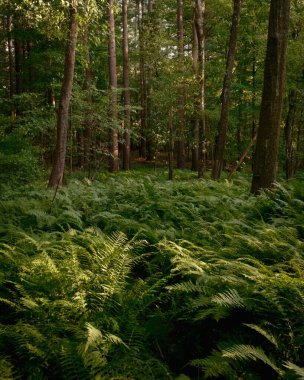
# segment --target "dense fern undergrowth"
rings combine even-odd
[[[46,189],[44,183],[13,188],[2,186],[0,209],[0,380],[29,379],[33,380],[52,379],[158,380],[167,379],[304,379],[304,187],[301,178],[278,186],[272,191],[253,198],[249,193],[249,179],[238,174],[233,181],[214,182],[207,180],[198,180],[190,173],[177,173],[175,182],[166,181],[163,173],[130,172],[115,175],[99,174],[94,181],[84,178],[70,179],[67,186],[55,192]]]

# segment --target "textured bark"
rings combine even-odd
[[[91,169],[92,155],[92,149],[91,147],[92,143],[91,139],[92,131],[92,127],[93,123],[90,109],[93,102],[91,91],[92,73],[91,63],[91,59],[89,47],[88,30],[88,24],[86,24],[84,28],[83,38],[83,42],[86,53],[86,66],[84,75],[84,79],[83,88],[87,94],[86,99],[88,108],[85,116],[83,130],[83,134],[81,137],[81,141],[83,157],[81,158],[82,162],[81,165],[90,173]]]
[[[177,128],[176,149],[176,160],[177,168],[181,169],[185,169],[185,133],[184,128],[185,116],[184,105],[185,101],[184,96],[184,90],[183,84],[179,90],[178,99],[178,124]],[[184,55],[184,13],[183,9],[184,5],[183,0],[177,0],[177,36],[178,56],[180,63],[181,71],[182,69],[182,62]]]
[[[223,165],[224,151],[225,147],[228,124],[229,116],[229,109],[231,86],[236,49],[240,15],[241,0],[234,0],[232,20],[231,26],[229,46],[226,65],[226,70],[224,78],[223,88],[222,93],[222,100],[221,113],[218,130],[218,134],[216,139],[214,156],[214,160],[212,172],[212,178],[217,181],[220,177]]]
[[[138,33],[139,39],[140,61],[140,105],[141,103],[140,119],[141,139],[139,153],[140,157],[145,158],[147,157],[147,136],[146,138],[148,126],[147,119],[147,86],[145,62],[144,49],[144,31],[143,24],[144,4],[144,0],[138,0]]]
[[[69,114],[69,109],[73,83],[77,37],[78,24],[77,19],[77,2],[75,1],[70,5],[69,12],[69,21],[68,38],[65,56],[65,61],[64,72],[57,118],[57,135],[55,155],[51,174],[49,180],[48,186],[51,187],[61,186],[63,182],[63,178],[65,165],[66,152],[68,128]]]
[[[110,162],[109,169],[112,173],[118,171],[119,167],[118,135],[117,122],[117,83],[116,60],[116,46],[115,23],[115,17],[114,12],[115,0],[108,0],[108,14],[109,36],[109,42],[108,47],[109,53],[108,57],[109,59],[109,67],[110,89],[110,105],[109,112],[111,127],[109,135],[110,155]]]
[[[197,113],[197,105],[196,105],[192,122],[192,162],[191,171],[198,171],[198,159],[199,159],[198,155],[199,135],[199,121]],[[192,66],[194,75],[198,78],[198,56],[199,52],[198,49],[198,40],[195,22],[196,17],[195,16],[195,1],[193,4],[192,31]]]
[[[251,191],[256,194],[262,189],[272,187],[276,179],[278,151],[279,147],[279,137],[281,117],[283,101],[286,65],[286,55],[288,35],[290,10],[290,0],[272,0],[270,6],[267,49],[265,62],[263,90],[257,140],[254,163],[252,184]]]
[[[130,155],[131,151],[130,146],[130,138],[131,116],[131,104],[129,84],[129,54],[128,31],[128,0],[122,0],[123,14],[123,71],[124,93],[124,133],[123,156],[123,170],[130,170]]]
[[[205,38],[206,40],[204,27],[205,19],[205,0],[195,0],[195,20],[196,30],[198,42],[198,53],[199,68],[197,72],[197,76],[199,84],[200,89],[200,93],[198,107],[199,119],[198,142],[198,177],[200,178],[204,176],[206,169],[206,136],[205,101]]]

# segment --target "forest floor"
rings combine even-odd
[[[229,378],[261,379],[294,378],[303,374],[304,358],[304,256],[304,193],[303,178],[276,185],[274,190],[255,197],[250,194],[250,176],[237,173],[231,181],[198,180],[191,171],[175,171],[175,181],[167,181],[165,168],[154,171],[144,169],[115,174],[98,173],[92,181],[77,173],[67,179],[67,186],[54,191],[46,189],[46,183],[42,182],[18,187],[2,186],[0,209],[0,300],[2,313],[0,317],[0,379],[102,379],[123,380]]]

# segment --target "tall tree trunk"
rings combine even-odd
[[[130,152],[131,154],[130,145],[130,138],[131,116],[131,111],[130,107],[131,105],[129,83],[129,54],[128,31],[128,0],[123,0],[122,4],[123,10],[123,71],[124,93],[124,133],[123,156],[123,170],[130,170]]]
[[[140,103],[141,107],[140,118],[141,139],[140,144],[140,149],[139,153],[140,157],[145,158],[147,157],[147,128],[148,124],[147,113],[147,84],[146,71],[145,56],[144,29],[143,25],[144,11],[144,0],[139,0],[139,4],[138,9],[139,13],[138,18],[138,29],[139,39],[140,61]]]
[[[290,10],[290,0],[271,0],[269,19],[268,38],[264,74],[264,81],[258,132],[254,164],[251,192],[256,194],[263,188],[270,188],[273,184],[276,178],[279,143],[279,137],[281,117],[283,101],[286,65],[286,55],[288,35]]]
[[[14,77],[15,73],[14,66],[14,53],[13,55],[14,47],[14,42],[12,34],[12,16],[10,15],[11,16],[7,16],[7,41],[8,53],[9,73],[9,98],[12,99],[14,95]],[[12,117],[16,117],[16,111],[12,104],[11,108],[10,113]]]
[[[220,178],[221,173],[223,165],[224,152],[227,132],[229,115],[229,109],[231,86],[233,71],[234,61],[236,50],[238,30],[239,26],[240,12],[240,8],[241,0],[234,0],[232,20],[231,26],[229,46],[226,65],[226,69],[222,93],[222,102],[221,113],[218,130],[218,133],[215,145],[214,160],[212,172],[212,179],[217,180]]]
[[[9,71],[9,95],[10,99],[13,97],[14,93],[14,59],[13,54],[14,44],[12,34],[12,16],[7,16],[7,29],[8,41],[7,39],[8,51]]]
[[[68,38],[65,56],[64,74],[57,118],[57,135],[55,155],[51,174],[49,180],[48,186],[51,187],[61,186],[63,182],[63,178],[65,165],[66,152],[68,128],[69,116],[69,109],[73,83],[77,37],[78,24],[77,19],[77,0],[73,0],[70,4],[69,11],[69,23]]]
[[[285,171],[286,179],[289,180],[293,177],[294,167],[294,161],[293,140],[293,136],[294,118],[296,110],[296,92],[294,89],[289,91],[289,107],[285,125],[285,155],[286,153]]]
[[[177,168],[181,169],[185,169],[185,137],[184,124],[185,120],[184,103],[185,102],[184,95],[184,87],[185,86],[181,85],[178,96],[178,123],[176,143],[177,164]],[[183,7],[184,5],[183,0],[177,0],[177,38],[178,52],[178,56],[180,63],[180,67],[183,68],[184,46],[184,12]]]
[[[198,58],[199,64],[198,78],[200,90],[199,103],[199,130],[198,137],[199,135],[198,144],[198,177],[200,178],[204,176],[206,169],[206,129],[205,106],[205,38],[206,40],[204,27],[205,19],[205,0],[195,0],[195,9],[196,29],[198,41],[199,54]]]
[[[118,135],[118,131],[117,124],[118,120],[117,109],[117,83],[116,60],[116,46],[115,23],[115,17],[114,12],[115,0],[108,0],[108,13],[109,35],[109,43],[108,47],[109,51],[109,67],[110,89],[110,106],[109,111],[111,124],[110,135],[109,133],[110,143],[110,162],[109,169],[112,173],[118,171],[119,167]]]
[[[192,162],[191,171],[198,171],[198,162],[199,158],[198,154],[199,138],[199,126],[198,109],[197,102],[195,102],[194,113],[192,123],[193,123],[192,130]],[[198,78],[198,57],[199,53],[198,38],[196,28],[196,17],[195,13],[196,6],[194,0],[193,5],[192,30],[192,66],[194,75]]]
[[[83,149],[81,149],[84,157],[80,159],[83,161],[83,167],[90,173],[92,159],[91,144],[92,124],[91,105],[92,107],[93,100],[91,92],[92,78],[92,74],[91,59],[89,47],[88,24],[86,24],[84,28],[83,41],[86,57],[86,64],[84,76],[84,82],[83,87],[86,92],[87,109],[84,121],[83,131],[83,135],[81,139],[81,144],[83,145]]]
[[[14,41],[15,62],[15,93],[18,95],[22,93],[23,86],[22,79],[22,61],[23,53],[22,42],[19,40],[15,38]]]

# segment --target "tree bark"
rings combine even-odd
[[[9,96],[10,100],[13,97],[14,93],[14,59],[13,54],[14,44],[12,34],[12,16],[7,16],[7,31],[8,37],[7,41],[8,49],[9,72]]]
[[[178,123],[176,143],[176,155],[177,153],[176,161],[178,169],[185,169],[185,137],[184,124],[185,120],[184,101],[185,103],[184,94],[184,89],[182,84],[178,95]],[[180,66],[182,71],[183,64],[184,50],[184,12],[183,8],[184,4],[183,0],[177,0],[177,35],[178,57]]]
[[[128,31],[128,0],[122,0],[123,14],[123,71],[124,93],[124,133],[123,156],[123,170],[130,170],[130,155],[131,151],[130,142],[131,113],[131,104],[129,84],[129,54]]]
[[[271,0],[269,16],[268,38],[264,74],[264,80],[259,125],[255,155],[253,174],[251,192],[257,194],[261,189],[272,187],[276,178],[279,143],[279,135],[284,91],[286,64],[286,55],[288,35],[290,10],[290,0]]]
[[[221,113],[218,130],[218,133],[215,144],[214,160],[212,172],[212,179],[217,180],[220,178],[221,173],[223,165],[224,152],[227,132],[229,116],[229,109],[231,86],[236,49],[239,24],[240,16],[241,0],[234,0],[232,20],[231,26],[229,46],[226,65],[226,70],[224,78],[223,88],[222,93],[222,102]]]
[[[115,19],[114,10],[115,0],[108,0],[108,14],[109,36],[109,42],[108,46],[109,54],[109,67],[110,89],[110,104],[109,113],[111,126],[109,135],[110,141],[109,140],[110,150],[110,162],[109,169],[111,172],[115,172],[119,170],[119,161],[118,138],[118,132],[117,123],[118,119],[117,112],[117,83],[116,60],[116,46],[115,23]]]
[[[84,76],[84,81],[83,88],[86,92],[87,109],[84,121],[83,131],[83,135],[81,139],[81,143],[83,147],[82,151],[83,155],[83,158],[81,158],[83,167],[88,171],[90,176],[92,156],[91,140],[93,122],[90,108],[91,108],[93,101],[91,92],[92,80],[92,74],[91,59],[89,47],[88,25],[87,23],[84,27],[83,42],[85,50],[86,58],[86,64]]]
[[[199,104],[198,110],[199,116],[198,141],[198,178],[202,178],[204,176],[206,169],[206,132],[205,103],[205,38],[206,40],[204,27],[205,19],[205,0],[195,0],[195,20],[196,30],[198,42],[198,53],[199,68],[197,74],[200,89]]]
[[[197,102],[195,102],[193,119],[192,122],[193,126],[192,127],[192,162],[191,171],[198,171],[198,162],[199,158],[198,154],[199,138],[199,126],[198,109]],[[199,56],[198,38],[196,29],[195,0],[193,3],[192,32],[192,64],[193,72],[196,78],[198,78],[198,54]]]
[[[57,118],[57,135],[55,155],[51,174],[49,180],[48,186],[51,187],[61,186],[63,182],[65,164],[67,140],[69,116],[69,109],[73,83],[77,37],[78,24],[77,17],[77,0],[73,0],[70,4],[69,11],[69,21],[68,38],[65,56],[65,61],[64,72]]]

